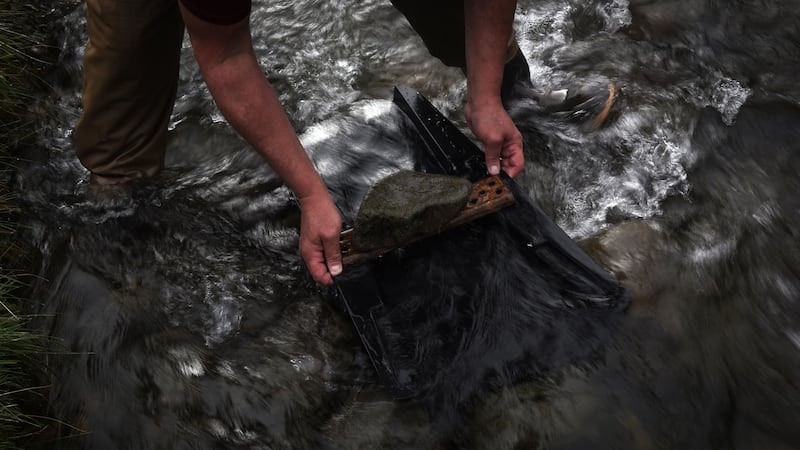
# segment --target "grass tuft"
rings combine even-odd
[[[14,267],[20,260],[19,249],[12,243],[16,226],[14,196],[8,184],[8,175],[14,171],[12,155],[34,135],[33,118],[29,116],[30,106],[37,97],[38,74],[47,65],[32,54],[39,45],[35,34],[44,29],[39,8],[46,7],[10,0],[0,0],[0,450],[18,450],[27,438],[38,433],[43,427],[31,405],[38,404],[47,389],[36,385],[34,373],[41,370],[45,350],[43,338],[27,330],[29,319],[17,312],[21,304],[14,296],[23,286]]]

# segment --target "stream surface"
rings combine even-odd
[[[571,341],[572,350],[591,349],[591,357],[469,400],[445,425],[431,402],[394,401],[382,390],[366,353],[332,292],[312,283],[296,250],[299,216],[289,190],[219,115],[202,81],[187,42],[184,46],[180,88],[171,125],[166,169],[160,175],[100,196],[88,189],[88,174],[76,159],[69,135],[80,113],[81,58],[86,37],[83,5],[59,2],[52,28],[60,62],[48,78],[53,88],[31,107],[42,111],[40,148],[32,151],[13,180],[23,208],[22,241],[40,254],[31,304],[43,330],[60,343],[50,361],[49,413],[62,421],[42,447],[58,449],[784,449],[800,448],[800,86],[800,4],[795,0],[521,0],[515,26],[537,91],[614,80],[624,92],[608,125],[594,132],[561,116],[540,114],[532,99],[517,99],[510,110],[525,138],[526,170],[516,181],[564,230],[625,285],[634,301],[606,333]],[[351,220],[366,189],[381,177],[414,165],[402,113],[391,104],[393,85],[405,84],[419,91],[463,130],[464,75],[432,58],[403,17],[385,0],[255,0],[252,21],[257,55],[345,218]],[[526,280],[499,264],[490,274],[496,286],[525,287]],[[457,250],[440,264],[467,270],[479,255],[459,255]],[[452,285],[441,291],[463,293],[465,286]]]

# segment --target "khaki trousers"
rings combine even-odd
[[[83,112],[73,135],[77,155],[81,162],[92,174],[92,182],[98,184],[115,184],[137,178],[155,175],[163,166],[167,129],[176,96],[180,54],[184,30],[177,0],[87,0],[87,22],[89,36],[83,63]],[[450,66],[465,67],[463,0],[438,0],[434,3],[415,0],[392,0],[393,5],[403,13],[434,55]]]
[[[74,132],[74,141],[78,158],[92,173],[92,183],[113,184],[136,178],[155,175],[163,166],[167,129],[175,99],[184,26],[179,12],[177,0],[87,0],[87,22],[89,37],[84,56],[83,112]]]

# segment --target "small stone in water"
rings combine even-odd
[[[364,251],[380,248],[398,246],[418,236],[432,234],[440,231],[465,206],[471,191],[471,183],[463,178],[410,171],[399,171],[381,180],[370,189],[363,200],[356,218],[351,244],[355,250]]]

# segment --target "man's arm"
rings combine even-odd
[[[338,275],[342,269],[339,241],[341,218],[324,183],[305,152],[275,93],[258,64],[252,45],[248,18],[232,25],[215,25],[198,18],[181,4],[181,10],[201,72],[218,107],[228,121],[265,159],[299,199],[301,211],[300,251],[313,278],[322,284],[333,284],[332,276]]]
[[[469,126],[483,145],[486,156],[486,163],[490,173],[497,174],[502,168],[509,176],[514,177],[523,170],[524,160],[521,135],[503,107],[500,95],[506,52],[511,37],[516,4],[516,0],[465,0],[466,53],[468,90],[465,114]]]

